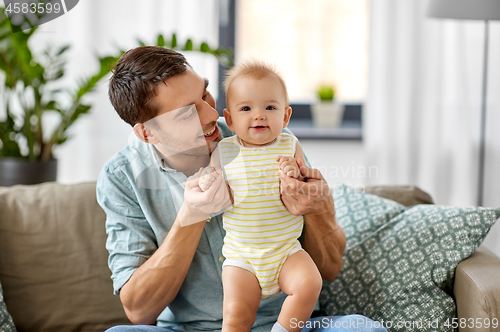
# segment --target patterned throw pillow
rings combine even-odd
[[[4,301],[2,289],[0,284],[0,332],[14,332],[16,331],[12,318],[8,312],[5,304]]]
[[[348,246],[344,254],[342,270],[333,282],[325,282],[320,298],[321,309],[329,315],[361,314],[371,318],[387,327],[389,331],[452,331],[452,318],[456,317],[456,308],[452,296],[454,274],[457,264],[472,254],[481,243],[491,227],[500,216],[500,209],[478,208],[464,208],[428,205],[420,205],[401,209],[397,216],[390,212],[387,219],[381,220],[380,213],[359,220],[353,216],[366,213],[366,208],[359,207],[370,205],[372,211],[376,209],[373,195],[358,193],[356,205],[350,203],[350,195],[334,194],[337,211],[342,211],[337,221],[346,229],[353,229],[346,232]],[[379,203],[382,210],[387,209],[387,201],[381,199]],[[380,225],[379,229],[374,230],[375,225]]]
[[[334,198],[337,222],[342,226],[346,236],[347,244],[347,248],[353,247],[376,232],[383,225],[392,218],[405,210],[405,206],[391,200],[385,199],[375,195],[363,193],[345,185],[339,184],[334,187],[333,194]]]

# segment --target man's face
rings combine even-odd
[[[154,144],[165,157],[176,155],[200,156],[207,155],[215,148],[217,142],[222,139],[216,122],[219,116],[215,108],[215,100],[207,90],[208,82],[196,74],[192,69],[188,68],[184,74],[175,76],[166,80],[165,84],[161,83],[157,86],[157,94],[152,100],[153,106],[159,110],[159,115],[145,124],[157,140]]]
[[[228,92],[228,107],[224,113],[229,129],[234,130],[245,146],[259,146],[271,143],[281,132],[287,125],[291,114],[291,108],[287,106],[285,92],[279,81],[275,76],[271,75],[258,79],[243,75],[235,78],[232,82]]]

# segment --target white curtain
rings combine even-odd
[[[369,184],[413,184],[430,193],[438,204],[469,206],[476,204],[477,190],[479,137],[484,28],[484,22],[433,19],[426,17],[428,1],[416,0],[372,0],[371,4],[369,93],[364,118],[364,142],[367,155],[367,166],[378,167],[377,177],[368,179]],[[500,207],[500,87],[500,22],[490,22],[489,53],[485,189],[484,206]],[[500,256],[500,223],[492,229],[485,243]]]
[[[190,37],[196,45],[205,40],[211,47],[216,47],[218,42],[218,0],[141,0],[84,0],[66,14],[41,26],[32,38],[32,46],[35,54],[49,43],[56,45],[71,44],[70,48],[64,86],[74,86],[78,79],[90,76],[98,70],[97,55],[117,54],[118,49],[126,50],[139,46],[138,38],[148,44],[156,44],[156,38],[160,32],[169,40],[172,33],[176,32],[178,41],[183,43]],[[114,110],[107,96],[108,76],[101,81],[97,89],[86,97],[93,107],[88,115],[83,115],[70,130],[71,139],[55,149],[54,154],[58,161],[58,183],[75,183],[85,181],[95,181],[103,165],[113,154],[126,145],[132,128],[120,119]],[[217,61],[213,56],[186,53],[188,60],[199,74],[210,79],[209,90],[217,97]],[[44,119],[48,126],[58,120],[50,116]]]

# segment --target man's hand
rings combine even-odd
[[[295,215],[322,214],[329,213],[334,215],[334,208],[333,199],[328,184],[321,174],[319,170],[310,168],[305,165],[301,159],[297,159],[297,163],[299,167],[301,175],[303,176],[303,181],[288,176],[283,171],[279,170],[280,176],[282,201],[289,211]]]
[[[230,197],[221,169],[215,171],[210,173],[214,178],[209,187],[204,192],[200,187],[200,175],[207,173],[201,167],[199,171],[187,179],[185,187],[184,202],[180,210],[178,215],[181,226],[187,226],[208,219],[211,214],[216,213],[231,205]]]
[[[346,243],[345,233],[336,221],[334,203],[328,184],[319,171],[305,166],[302,159],[297,159],[301,174],[305,178],[303,182],[294,178],[289,177],[280,170],[281,190],[282,200],[289,211],[295,215],[304,215],[304,231],[302,242],[302,246],[309,254],[317,266],[323,279],[331,281],[335,278],[340,271],[342,266],[342,258]]]

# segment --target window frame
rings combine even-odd
[[[340,128],[332,128],[317,130],[312,123],[311,104],[291,104],[294,114],[290,122],[289,126],[293,132],[294,127],[298,129],[296,134],[299,139],[308,138],[362,140],[362,123],[363,103],[345,103],[344,114]],[[219,5],[219,47],[235,50],[235,43],[236,35],[235,31],[236,23],[236,0],[220,0]],[[217,109],[218,113],[223,117],[223,109],[226,109],[225,92],[222,83],[228,69],[220,64],[218,66],[218,76],[219,84],[218,88]]]

